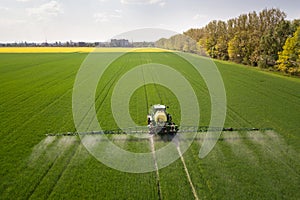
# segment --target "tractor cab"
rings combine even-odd
[[[171,133],[176,133],[178,130],[177,126],[172,122],[172,118],[170,114],[166,111],[167,106],[159,104],[157,104],[150,107],[148,116],[147,117],[148,126],[150,130],[150,133]]]

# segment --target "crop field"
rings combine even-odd
[[[136,49],[128,48],[108,48],[80,47],[3,47],[1,48],[0,49],[0,53],[72,53],[76,52],[78,53],[105,52],[125,52],[129,51],[144,52],[170,52],[170,50],[161,49],[157,48],[134,48]]]
[[[223,132],[213,150],[202,160],[198,155],[206,133],[197,133],[189,149],[178,159],[167,167],[152,172],[142,173],[127,173],[110,168],[100,162],[88,152],[78,136],[46,137],[45,133],[75,132],[72,110],[72,93],[76,75],[88,52],[74,50],[76,52],[52,53],[38,53],[26,52],[0,53],[0,199],[300,199],[300,79],[264,72],[257,69],[221,61],[215,61],[223,79],[227,98],[227,111],[225,127],[241,127],[271,128],[274,130],[258,131],[241,131]],[[142,50],[125,54],[110,64],[98,83],[95,99],[95,107],[99,124],[106,129],[118,128],[111,111],[111,97],[115,86],[120,78],[128,71],[139,65],[150,63],[159,63],[170,66],[182,74],[192,86],[196,94],[201,112],[199,125],[204,126],[209,125],[211,104],[208,90],[204,80],[200,78],[190,64],[172,52],[165,52],[158,50]],[[134,123],[146,126],[146,115],[151,104],[162,103],[167,104],[175,122],[180,124],[180,103],[173,92],[166,87],[156,84],[148,84],[137,89],[130,98],[129,111]],[[151,152],[173,142],[157,136],[138,140],[132,135],[107,135],[107,142],[111,142],[125,150],[138,153]],[[141,76],[150,72],[154,82],[159,72],[159,68],[140,72]],[[97,136],[83,138],[92,145]],[[108,56],[117,50],[96,52]],[[198,59],[205,65],[206,59],[198,56],[192,56]],[[152,165],[157,165],[154,153]],[[178,155],[182,154],[178,147]]]

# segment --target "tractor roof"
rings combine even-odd
[[[157,104],[152,106],[154,107],[152,108],[157,109],[166,109],[166,106],[164,105]]]

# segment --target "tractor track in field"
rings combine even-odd
[[[70,155],[68,160],[67,160],[65,165],[63,169],[58,176],[55,182],[55,184],[47,194],[47,198],[51,196],[52,193],[57,185],[59,181],[66,171],[66,170],[74,157],[75,157],[76,153],[79,149],[81,143],[80,142],[78,143],[73,144],[78,146],[76,147],[74,147],[74,149],[71,155]]]
[[[23,94],[19,95],[12,100],[6,102],[17,102],[18,106],[26,107],[27,104],[25,103],[27,102],[33,99],[34,99],[41,94],[41,90],[39,93],[32,96],[29,96],[24,99],[20,100],[22,101],[18,101],[14,100],[16,99],[20,96],[24,96]],[[26,118],[29,120],[37,114],[41,113],[41,112],[45,106],[49,106],[47,105],[39,104],[39,109],[38,110],[36,106],[35,108],[37,111],[33,113],[33,114]],[[58,97],[54,100],[56,103],[57,99],[61,99],[61,96],[65,96],[65,94],[72,90],[73,89],[68,89],[68,90],[64,92]],[[48,87],[46,90],[56,87],[57,87],[56,85],[52,85],[52,87]],[[3,119],[2,123],[12,123],[9,121],[4,121]],[[4,113],[6,112],[4,108],[3,111],[0,113]],[[15,131],[13,130],[9,131],[11,132]],[[51,102],[47,102],[50,104],[51,104]],[[1,105],[4,106],[6,105]],[[22,122],[25,123],[27,122]],[[68,77],[69,79],[69,76]]]
[[[116,81],[119,77],[119,76],[123,74],[123,72],[127,71],[129,71],[124,69],[125,67],[121,69],[123,69],[124,70],[119,70],[119,73],[111,78],[105,85],[102,91],[104,91],[98,95],[97,96],[95,99],[95,107],[96,113],[98,112],[103,105],[105,100],[106,100],[111,90],[116,82]],[[88,110],[88,112],[84,115],[83,119],[85,119],[90,110],[91,110],[93,106],[92,104]],[[96,103],[99,99],[100,101],[100,102],[97,107],[96,104]],[[89,124],[89,128],[93,120],[93,119],[92,119]],[[102,100],[99,98],[103,96]],[[98,117],[96,116],[95,116],[96,118]],[[104,93],[104,97],[103,95]]]
[[[271,146],[265,143],[264,143],[262,148],[268,151],[270,156],[279,163],[281,163],[283,165],[295,175],[298,177],[300,177],[300,173],[294,170],[292,166],[283,161],[279,158],[279,155],[274,154]],[[253,125],[250,122],[240,116],[235,112],[233,110],[233,109],[228,106],[229,110],[230,110],[237,116],[245,122],[251,125]],[[256,145],[258,143],[254,143],[252,138],[252,140],[249,140],[252,144]],[[258,157],[261,155],[259,153],[255,153],[257,158]],[[258,164],[258,166],[261,170],[265,170],[260,166]],[[237,122],[237,124],[241,125],[241,123]],[[248,146],[250,146],[245,143],[243,144]],[[247,137],[247,140],[251,138],[249,138]],[[234,119],[231,117],[230,117],[230,118]],[[266,135],[263,136],[266,137]],[[268,137],[270,137],[269,135]]]
[[[77,72],[71,72],[67,74],[65,74],[65,72],[60,73],[62,74],[55,73],[55,71],[49,75],[48,76],[48,77],[54,74],[59,76],[52,79],[50,79],[50,80],[46,82],[47,77],[42,77],[39,79],[33,81],[36,83],[41,83],[33,87],[38,88],[39,88],[39,92],[42,91],[44,91],[46,88],[48,91],[49,87],[57,87],[57,83],[59,83],[59,84],[63,81],[65,81],[70,78],[75,77],[75,76]],[[19,91],[22,91],[22,93],[14,97],[13,99],[19,98],[23,96],[27,97],[26,96],[26,92],[28,91],[24,91],[24,88]],[[11,93],[7,93],[9,94],[3,96],[4,98],[11,95]],[[33,82],[32,80],[30,83],[25,83],[25,85],[31,85],[29,84]],[[23,98],[25,99],[21,99],[22,102],[26,100],[28,98]],[[35,93],[35,95],[39,94],[40,93]],[[33,88],[30,88],[30,92],[31,90]],[[8,99],[12,100],[11,98]],[[25,89],[29,89],[27,88],[25,88]],[[29,96],[32,97],[34,96]]]
[[[146,104],[147,108],[145,109],[148,109],[148,96],[146,86],[144,71],[143,67],[140,69],[142,70],[142,74],[144,83],[144,92],[146,100]]]
[[[180,149],[179,143],[178,139],[176,142],[175,140],[176,148],[177,150],[179,155],[185,171],[188,181],[192,190],[192,192],[194,196],[195,200],[199,200],[196,190],[192,181],[188,170],[184,159],[182,153]],[[161,101],[162,104],[162,97],[159,92],[157,87],[155,85],[155,88]],[[152,78],[154,83],[155,83],[155,79],[154,76],[156,75],[151,73]],[[153,138],[151,137],[152,138],[152,142],[153,142]],[[155,70],[153,70],[154,72],[155,74]],[[167,97],[166,99],[168,99]],[[169,103],[168,101],[167,103]]]
[[[299,101],[300,97],[294,94],[287,92],[283,89],[281,88],[277,88],[276,92],[273,90],[264,91],[258,90],[252,90],[250,91],[254,93],[258,93],[262,96],[267,97],[265,98],[270,98],[270,94],[273,94],[271,95],[275,96],[279,97],[284,100],[288,97],[285,96],[281,94],[284,93],[294,98],[290,99],[290,100],[295,106],[299,106]],[[248,87],[249,89],[249,84],[253,85],[252,86],[251,88],[257,88],[257,86],[262,87],[261,85],[254,84],[250,81],[246,81],[242,79],[238,79],[233,77],[231,80],[234,80],[241,85],[247,89]],[[266,89],[268,89],[268,87],[262,86]],[[256,83],[260,82],[259,81],[258,79],[257,82],[253,82]],[[242,74],[241,72],[240,74]],[[278,92],[279,91],[281,92]]]
[[[160,183],[160,179],[159,170],[157,162],[157,160],[155,152],[155,147],[153,137],[155,136],[151,135],[153,136],[149,137],[151,149],[152,154],[155,168],[156,170],[156,179],[157,185],[158,195],[158,199],[161,200],[162,198],[162,191]]]
[[[72,59],[74,54],[73,54],[69,56],[64,58],[58,59],[52,59],[52,58],[45,62],[36,63],[32,64],[27,64],[29,65],[22,66],[22,68],[17,71],[19,72],[25,70],[27,70],[32,67],[40,67],[42,65],[56,62],[66,60]],[[2,82],[2,85],[1,83],[0,85],[1,87],[11,84],[9,83],[14,81],[10,81],[10,82]],[[25,74],[23,72],[22,77],[24,76],[26,76],[25,77],[29,75],[27,74],[23,75]],[[2,71],[1,75],[2,75],[6,72],[3,73]],[[4,83],[4,85],[3,84]]]
[[[17,128],[9,132],[13,133],[19,130],[20,128],[22,131],[22,128],[32,121],[36,116],[46,111],[47,109],[60,100],[70,92],[73,92],[71,91],[75,88],[72,87],[66,91],[60,96],[58,98],[51,102],[42,109],[30,116],[30,118]],[[2,134],[1,141],[4,139],[11,137],[15,134],[6,134],[3,136]],[[46,85],[50,82],[48,82],[42,85]],[[84,83],[86,81],[83,81],[80,85]],[[72,76],[73,75],[69,75],[68,78]],[[56,87],[54,84],[52,87]],[[51,83],[54,82],[56,81],[51,81]],[[28,98],[30,98],[29,96]]]
[[[122,67],[120,71],[119,69],[115,76],[112,76],[112,78],[108,80],[101,91],[103,91],[98,95],[96,96],[95,101],[96,103],[99,99],[100,103],[95,107],[97,113],[103,105],[103,104],[111,90],[111,89],[116,81],[119,77],[121,75],[129,70],[131,70],[124,67]],[[82,122],[86,118],[90,110],[92,109],[93,105],[91,105],[89,109],[88,107],[88,112],[83,115],[83,117]],[[90,126],[93,121],[94,120],[91,120],[88,126],[90,127]],[[123,66],[127,65],[125,64],[123,64]],[[104,97],[101,96],[104,94]],[[110,65],[112,64],[114,63],[110,63]],[[102,97],[101,99],[100,101],[100,97]],[[148,100],[147,102],[148,105]],[[148,99],[148,95],[147,98]]]
[[[300,163],[295,159],[294,160],[293,154],[289,154],[285,151],[284,150],[280,150],[280,146],[277,146],[272,143],[272,141],[276,138],[271,138],[272,140],[266,139],[271,137],[273,137],[267,134],[263,134],[264,140],[256,141],[258,140],[245,140],[248,141],[253,145],[258,146],[256,145],[260,145],[260,147],[258,151],[257,149],[255,153],[258,158],[261,154],[260,151],[268,152],[268,158],[270,158],[274,161],[281,164],[283,167],[284,165],[286,169],[293,173],[296,177],[300,177],[300,171],[295,170],[291,163],[289,162],[296,162]],[[263,142],[262,144],[262,141],[270,141],[269,143]],[[245,142],[243,143],[248,146],[250,145]],[[281,144],[285,146],[288,144]],[[274,134],[276,134],[275,131]],[[294,156],[296,154],[295,152]]]
[[[202,181],[202,185],[206,188],[205,191],[209,191],[211,197],[212,192],[211,188],[209,186],[207,181],[204,176],[205,170],[202,166],[203,165],[196,165],[196,166],[199,171],[199,176],[200,176]],[[198,153],[199,155],[199,151],[200,150],[196,151],[195,150],[192,146],[188,149],[190,149],[192,153],[192,157],[193,157],[195,161],[198,160],[199,160]],[[198,144],[200,143],[197,143],[198,147],[199,150],[202,147]]]
[[[233,119],[236,119],[235,116],[240,120],[247,124],[248,125],[253,126],[251,127],[255,127],[252,123],[245,118],[243,117],[234,110],[231,106],[227,105],[227,111],[228,109],[231,113]],[[241,123],[237,123],[240,124],[241,126]]]
[[[19,130],[21,128],[25,126],[29,123],[38,115],[42,113],[46,110],[51,106],[60,100],[66,95],[74,89],[73,87],[66,91],[59,97],[53,101],[51,102],[45,107],[41,110],[40,110],[36,113],[30,116],[30,118],[20,126],[16,129],[10,132],[15,132]],[[47,82],[41,85],[44,86],[45,84],[45,86],[50,84],[54,82],[57,82],[57,80],[52,80],[54,81]],[[75,75],[76,75],[77,72],[75,72],[71,74],[66,77],[69,78]],[[22,101],[23,102],[34,97],[31,96]],[[14,134],[6,134],[6,137],[12,135]],[[80,85],[84,83],[86,81],[83,81]],[[56,87],[56,85],[51,86],[54,87]],[[37,96],[36,94],[35,96]]]
[[[157,186],[158,198],[160,200],[162,200],[162,191],[160,181],[159,169],[158,167],[157,160],[155,152],[154,138],[153,140],[154,135],[153,134],[150,138],[149,136],[151,150],[153,158],[154,164],[156,171],[156,182]],[[144,84],[144,89],[147,107],[146,109],[148,109],[148,99],[145,79],[145,76],[143,68],[142,67],[142,72]]]
[[[30,116],[30,118],[21,125],[12,131],[11,132],[10,134],[6,134],[6,136],[2,136],[1,142],[4,139],[8,138],[13,136],[15,134],[11,134],[17,132],[18,130],[22,130],[24,127],[25,126],[34,120],[35,117],[43,113],[44,112],[53,105],[59,101],[66,95],[70,92],[71,92],[72,89],[70,89],[68,90],[58,98],[55,100],[51,102],[45,107],[38,112]]]
[[[151,73],[151,77],[153,81],[155,89],[157,93],[160,100],[160,104],[163,104],[162,100],[162,96],[158,88],[157,89],[157,85],[154,77],[155,70],[152,66],[152,69],[153,73]]]
[[[9,132],[14,132],[19,131],[17,130],[21,129],[29,123],[38,115],[42,113],[48,108],[60,100],[64,97],[70,92],[71,92],[73,88],[70,88],[64,92],[57,98],[54,101],[48,102],[48,105],[43,105],[42,109],[40,109],[29,117],[27,121],[23,122],[19,127],[15,128]],[[30,96],[24,99],[22,102],[23,103],[28,100],[30,99],[34,99],[34,97],[39,95],[40,93],[33,96]],[[6,134],[1,138],[3,139],[8,136],[13,134]],[[49,89],[54,87],[58,87],[55,85],[51,85],[53,86],[47,89]],[[66,78],[69,78],[73,75],[70,75]],[[44,85],[46,85],[50,82],[48,82]],[[17,96],[22,96],[23,95],[19,95]],[[4,121],[3,123],[6,123],[7,121],[6,122]],[[55,81],[50,81],[53,82]],[[15,97],[17,98],[19,97]],[[5,112],[4,110],[3,112]]]
[[[199,198],[197,194],[196,190],[191,179],[190,174],[187,167],[181,151],[180,149],[179,142],[180,141],[175,142],[177,143],[176,146],[177,146],[176,148],[180,157],[181,161],[183,165],[184,169],[185,172],[189,183],[192,190],[192,192],[194,196],[195,200],[199,200]]]
[[[160,94],[158,87],[157,89],[157,84],[154,77],[154,74],[153,74],[155,71],[152,66],[151,69],[149,73],[151,76],[152,82],[153,80],[155,90],[159,98],[160,102],[160,104],[163,104],[162,99],[162,97],[161,92]]]
[[[97,113],[103,105],[103,104],[107,97],[111,89],[116,81],[122,73],[128,71],[126,68],[127,67],[122,67],[120,71],[119,69],[118,72],[107,81],[106,81],[104,86],[100,93],[94,98],[95,100],[95,109]],[[87,116],[91,109],[92,109],[93,105],[90,105],[87,112],[83,114],[83,117],[79,125],[80,126],[82,122]],[[89,122],[89,126],[88,124],[89,128],[91,124],[92,123],[94,118]],[[100,102],[98,105],[96,104],[99,99]],[[100,98],[104,93],[104,98]],[[113,63],[113,62],[109,64],[110,65],[114,64]],[[100,80],[101,82],[101,78],[98,83],[99,84]],[[126,64],[122,65],[125,66],[125,65]],[[98,90],[97,88],[96,90]],[[104,73],[105,75],[105,72]],[[96,117],[97,119],[97,116]]]
[[[71,73],[66,76],[65,77],[65,73],[63,71],[58,80],[58,77],[57,77],[54,79],[47,82],[44,82],[45,77],[42,77],[36,80],[33,81],[38,83],[40,82],[42,83],[35,87],[38,88],[43,88],[39,90],[43,92],[44,88],[48,89],[46,90],[51,89],[46,86],[57,87],[57,84],[51,84],[53,83],[57,83],[59,79],[60,80],[66,81],[68,79],[74,76],[78,72],[74,71],[76,72]],[[9,98],[10,100],[11,101],[18,98],[25,96],[23,99],[19,100],[19,102],[23,102],[31,98],[35,99],[34,98],[36,95],[37,97],[39,93],[31,96],[27,97],[26,96],[26,91],[25,93],[23,89],[22,92],[18,95],[13,98],[14,99]],[[10,96],[12,94],[10,93],[7,94],[3,96],[5,98]],[[52,74],[53,74],[56,72],[54,71]],[[8,85],[11,83],[7,84]],[[30,83],[25,83],[28,84]]]
[[[35,185],[33,189],[34,190],[31,190],[26,198],[26,199],[30,199],[40,184],[44,179],[55,164],[60,156],[65,152],[63,151],[60,152],[60,153],[56,155],[54,159],[46,170],[39,179],[37,183]]]

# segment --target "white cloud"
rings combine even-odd
[[[152,5],[156,4],[162,7],[167,3],[163,0],[121,0],[121,3],[124,4],[133,4],[140,5],[145,4],[143,5],[148,4],[152,4]]]
[[[160,1],[159,6],[164,7],[166,4],[166,2],[161,2]]]
[[[209,17],[207,15],[197,14],[192,18],[195,20],[206,19]]]
[[[95,13],[94,16],[96,22],[107,22],[113,20],[111,19],[121,18],[122,16],[122,10],[113,10],[115,11],[107,12]]]
[[[0,11],[8,11],[9,9],[10,8],[0,6]]]
[[[29,16],[33,16],[40,20],[48,19],[50,17],[57,16],[62,13],[63,13],[63,10],[61,4],[56,1],[50,1],[50,2],[43,4],[38,7],[30,8],[27,9]]]
[[[28,2],[33,0],[17,0],[15,1],[22,2]]]
[[[6,25],[4,26],[9,26],[18,25],[22,24],[26,22],[26,20],[12,19],[6,19],[0,18],[0,25],[2,26]]]

